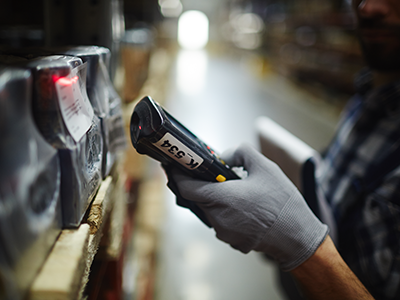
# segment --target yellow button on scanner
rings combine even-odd
[[[226,178],[222,175],[218,175],[216,178],[216,179],[218,182],[222,182],[226,181]]]

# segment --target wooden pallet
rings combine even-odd
[[[75,229],[66,229],[62,231],[46,261],[31,287],[29,294],[29,299],[36,300],[73,300],[81,298],[89,276],[90,267],[97,252],[102,235],[102,230],[112,206],[114,200],[112,196],[114,184],[111,177],[107,177],[102,183],[96,196],[89,209],[85,222],[81,224],[79,228]]]

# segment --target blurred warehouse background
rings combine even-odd
[[[130,141],[129,122],[134,106],[142,97],[149,95],[204,141],[219,152],[246,142],[258,147],[255,121],[260,115],[269,117],[319,151],[323,151],[332,137],[342,108],[354,91],[353,80],[355,73],[364,66],[354,31],[350,0],[18,0],[4,0],[0,6],[0,299],[80,299],[193,300],[286,299],[277,282],[275,264],[256,253],[242,254],[217,240],[213,231],[204,226],[190,211],[176,206],[174,196],[166,187],[167,179],[157,162],[137,154]],[[77,100],[74,107],[63,105],[62,99]]]

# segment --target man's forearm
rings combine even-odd
[[[339,299],[344,300],[349,299],[353,300],[360,299],[374,299],[364,286],[350,269],[340,256],[329,235],[315,253],[308,260],[298,267],[291,271],[292,274],[300,285],[307,299],[315,299],[322,300]]]

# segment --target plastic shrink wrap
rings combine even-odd
[[[103,144],[100,121],[98,117],[93,113],[93,108],[88,99],[85,86],[87,65],[82,63],[82,60],[76,57],[55,55],[32,59],[25,65],[32,71],[33,81],[33,113],[35,121],[40,131],[49,144],[58,150],[61,167],[61,192],[63,223],[63,227],[74,227],[79,226],[88,206],[93,199],[102,180],[102,166]]]
[[[111,69],[110,63],[112,59],[111,58],[111,53],[109,49],[104,47],[97,47],[97,49],[100,54],[102,58],[100,66],[101,68],[102,78],[104,78],[105,86],[107,87],[109,104],[109,118],[110,128],[109,136],[110,144],[109,148],[111,153],[115,153],[114,156],[126,149],[127,143],[122,112],[122,103],[121,99],[119,95],[116,91],[113,83],[111,79],[109,70]]]
[[[31,111],[32,79],[30,70],[0,66],[0,299],[22,299],[48,254],[60,232],[61,224],[60,190],[61,184],[61,171],[57,151],[44,140],[34,123]]]
[[[74,56],[81,58],[83,62],[87,64],[87,79],[86,83],[87,93],[94,110],[96,116],[100,117],[104,144],[103,145],[103,177],[106,177],[110,172],[117,158],[118,153],[126,147],[126,139],[122,115],[121,100],[119,96],[116,92],[110,79],[107,66],[110,60],[110,52],[107,48],[95,46],[79,46],[57,50],[64,54]]]

